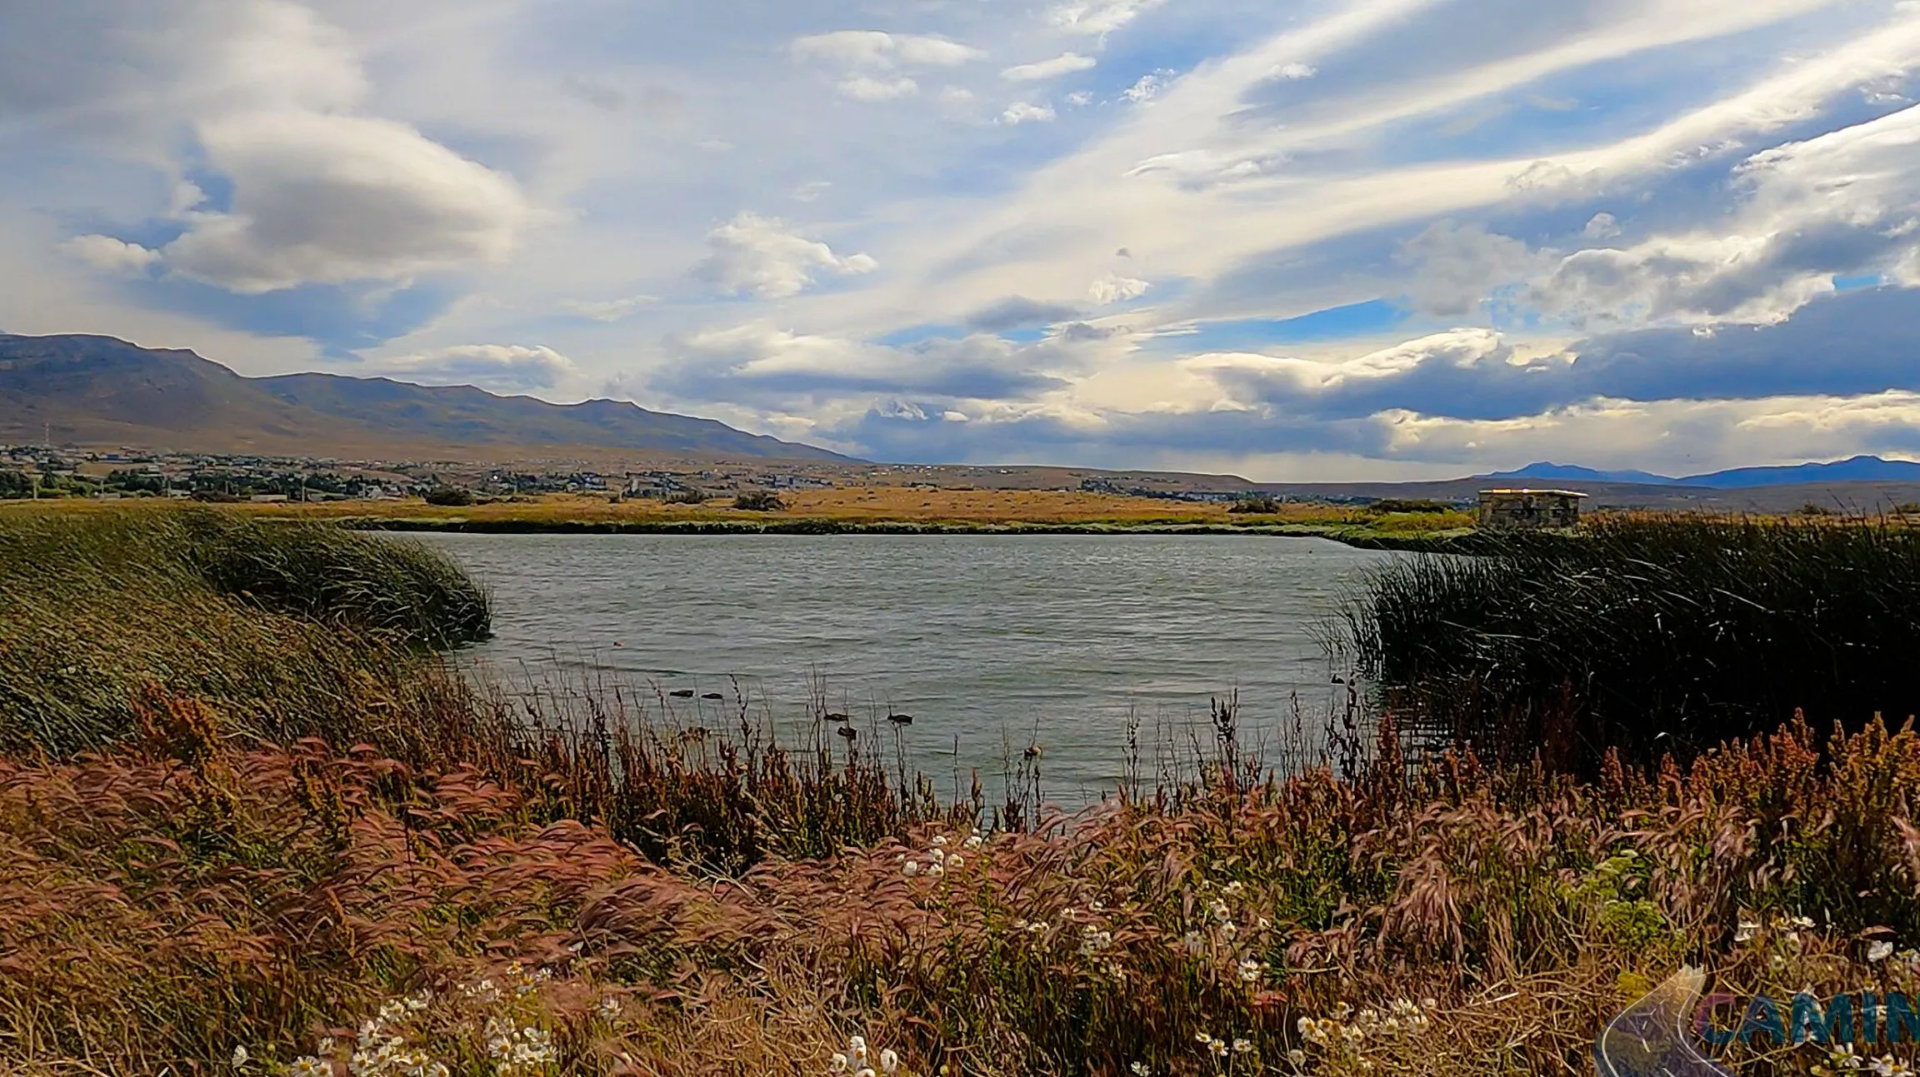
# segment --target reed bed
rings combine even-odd
[[[1880,713],[1896,721],[1920,711],[1920,562],[1920,530],[1885,520],[1736,519],[1684,516],[1601,518],[1573,537],[1517,534],[1490,540],[1479,557],[1415,556],[1381,568],[1348,607],[1340,639],[1364,674],[1385,688],[1385,704],[1444,743],[1472,744],[1486,756],[1521,760],[1543,750],[1550,764],[1591,771],[1610,747],[1646,763],[1669,751],[1683,755],[1774,727],[1797,711],[1856,727]]]

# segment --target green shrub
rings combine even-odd
[[[1235,502],[1228,511],[1235,514],[1274,514],[1281,511],[1281,502],[1271,497],[1263,496],[1244,498]]]
[[[761,512],[781,511],[786,508],[785,503],[771,491],[756,490],[741,493],[734,500],[733,507],[742,510]]]
[[[453,507],[464,507],[473,505],[476,501],[473,492],[463,487],[447,485],[440,485],[429,490],[423,497],[429,505]]]

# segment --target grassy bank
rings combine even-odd
[[[1591,770],[1610,747],[1647,762],[1670,750],[1683,755],[1769,729],[1803,709],[1817,720],[1858,726],[1880,713],[1897,722],[1920,711],[1920,547],[1920,530],[1881,521],[1801,521],[1689,517],[1600,518],[1576,537],[1514,535],[1488,543],[1477,558],[1413,558],[1382,567],[1349,611],[1349,637],[1359,663],[1406,713],[1496,755],[1524,757],[1544,748],[1551,763]]]
[[[6,685],[44,710],[0,700],[0,1073],[802,1075],[873,1070],[928,1075],[1560,1074],[1589,1072],[1591,1038],[1605,1020],[1684,964],[1708,964],[1727,993],[1920,989],[1920,834],[1910,813],[1920,785],[1920,736],[1871,726],[1851,736],[1818,736],[1804,725],[1706,751],[1686,767],[1608,757],[1589,780],[1454,755],[1410,771],[1391,724],[1321,767],[1287,777],[1248,768],[1232,720],[1217,723],[1201,778],[1123,794],[1073,819],[972,798],[956,804],[842,746],[771,744],[744,714],[737,730],[667,729],[618,691],[527,702],[445,674],[410,619],[235,589],[170,518],[107,515],[32,525],[2,540]],[[294,533],[222,515],[203,525],[267,565]],[[1741,1072],[1806,1072],[1824,1053],[1761,1041],[1735,1048]],[[91,674],[78,679],[30,662],[35,639],[63,624]],[[56,743],[38,713],[92,715],[79,745]],[[332,555],[354,563],[376,539],[334,531]],[[421,571],[454,595],[459,578]]]

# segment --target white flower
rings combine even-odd
[[[928,875],[935,878],[943,876],[944,872],[943,866],[939,863],[933,863],[928,870]]]
[[[1244,889],[1244,883],[1236,880],[1228,884],[1223,888],[1223,892],[1230,896],[1239,895]]]
[[[980,848],[983,843],[983,838],[977,832],[967,838],[963,844],[966,849],[973,850]]]
[[[946,863],[948,867],[954,870],[960,870],[964,865],[964,860],[962,856],[955,854],[947,859]]]
[[[248,1062],[250,1056],[244,1046],[236,1046],[232,1053],[232,1064],[233,1068],[238,1069],[244,1067]]]
[[[1869,943],[1867,950],[1867,961],[1876,963],[1886,959],[1894,953],[1894,945],[1891,941],[1876,940]]]
[[[330,1065],[318,1058],[311,1056],[305,1056],[295,1060],[287,1071],[290,1077],[333,1077],[333,1071]]]
[[[1234,939],[1237,933],[1237,927],[1230,921],[1222,924],[1220,930],[1223,937],[1228,940]]]
[[[619,1015],[621,1007],[618,999],[611,996],[602,999],[599,1005],[599,1011],[602,1017],[609,1020],[613,1020]]]
[[[1137,1077],[1147,1077],[1151,1072],[1150,1068],[1143,1062],[1139,1061],[1134,1061],[1130,1067],[1130,1071]]]
[[[1215,918],[1223,921],[1228,919],[1229,915],[1229,908],[1224,900],[1216,899],[1209,903],[1209,910]]]
[[[1241,1038],[1236,1038],[1232,1044],[1232,1051],[1237,1054],[1248,1054],[1252,1049],[1252,1044],[1248,1040]]]
[[[1738,923],[1734,937],[1734,942],[1741,943],[1749,941],[1754,937],[1760,926],[1757,922],[1743,920]]]
[[[1296,1066],[1302,1066],[1306,1063],[1307,1057],[1304,1051],[1298,1048],[1288,1050],[1288,1059]]]
[[[1247,958],[1240,962],[1238,968],[1239,978],[1244,982],[1253,983],[1259,979],[1264,967],[1257,959]]]
[[[1196,1041],[1203,1045],[1211,1044],[1213,1038],[1204,1031],[1196,1032]]]
[[[902,870],[904,875],[910,877],[916,875],[920,870],[917,861],[908,860],[904,865]]]
[[[835,1051],[830,1057],[829,1066],[830,1071],[836,1074],[845,1072],[849,1065],[847,1055]]]
[[[931,844],[937,847],[947,845],[947,838],[943,835],[936,835],[931,840]]]
[[[890,1048],[882,1050],[879,1057],[880,1061],[880,1069],[887,1074],[893,1074],[898,1070],[900,1063],[897,1053]]]
[[[1208,1045],[1208,1051],[1216,1057],[1225,1058],[1229,1052],[1229,1046],[1226,1041],[1215,1038],[1210,1041]]]
[[[849,1057],[856,1062],[866,1062],[869,1047],[863,1036],[855,1035],[849,1037]]]

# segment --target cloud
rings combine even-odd
[[[1091,69],[1097,66],[1097,59],[1072,52],[1067,52],[1051,59],[1008,67],[1002,71],[1002,78],[1011,81],[1038,81],[1052,79],[1064,75]]]
[[[1151,287],[1149,282],[1136,278],[1122,277],[1112,273],[1108,273],[1095,280],[1089,289],[1089,297],[1094,302],[1101,305],[1108,305],[1133,299],[1145,294]]]
[[[1615,217],[1611,213],[1601,212],[1594,215],[1583,228],[1582,234],[1585,238],[1603,241],[1621,236],[1622,231]]]
[[[897,64],[939,67],[952,67],[984,58],[986,53],[976,48],[932,35],[894,34],[885,32],[845,30],[796,38],[790,43],[789,50],[794,59],[822,62],[848,67],[891,68]]]
[[[1045,303],[1019,296],[1010,296],[973,313],[966,318],[965,323],[970,328],[995,333],[1068,321],[1080,317],[1080,311],[1073,307],[1061,304]]]
[[[143,273],[161,259],[159,252],[109,236],[97,234],[88,234],[75,237],[62,244],[62,250],[97,270],[112,273]]]
[[[613,300],[599,301],[567,300],[560,304],[567,310],[596,321],[611,323],[623,320],[659,301],[657,297],[648,295],[636,295]]]
[[[1281,79],[1294,81],[1308,79],[1317,74],[1316,68],[1308,64],[1297,62],[1283,63],[1274,69],[1274,75]]]
[[[532,212],[513,180],[462,157],[406,125],[382,119],[303,112],[253,113],[225,117],[202,124],[198,133],[209,162],[233,184],[232,206],[227,212],[195,214],[189,230],[161,251],[171,269],[243,294],[259,294],[311,283],[341,283],[359,280],[404,281],[420,273],[504,260]]]
[[[742,210],[735,218],[707,234],[711,255],[695,268],[696,275],[717,285],[722,291],[732,294],[750,293],[763,298],[781,299],[796,296],[813,283],[816,274],[857,275],[875,271],[878,262],[863,253],[840,257],[824,242],[810,240],[788,230],[786,222]]]
[[[450,347],[391,359],[370,361],[365,373],[430,384],[465,384],[496,391],[517,392],[539,389],[551,389],[579,373],[578,367],[567,357],[548,347],[486,344]]]
[[[1056,117],[1055,111],[1050,105],[1043,103],[1036,104],[1023,101],[1016,101],[1008,106],[1003,112],[1000,119],[1003,124],[1012,125],[1033,122],[1052,122]]]
[[[1057,389],[1066,383],[1045,369],[1067,360],[1067,354],[1050,345],[1019,345],[991,335],[977,334],[959,340],[936,338],[898,349],[814,334],[804,334],[756,323],[697,333],[676,343],[687,362],[659,374],[654,386],[676,395],[724,395],[731,399],[787,407],[803,401],[822,408],[852,398],[855,410],[866,407],[875,397],[908,394],[950,402],[1024,396]]]
[[[1457,317],[1475,312],[1495,288],[1525,280],[1541,263],[1541,257],[1520,240],[1490,232],[1484,226],[1443,221],[1432,225],[1403,245],[1397,258],[1413,271],[1407,296],[1419,311],[1441,317]]]
[[[1122,97],[1135,104],[1142,104],[1155,98],[1166,88],[1170,72],[1160,71],[1143,75],[1133,84],[1123,91]]]
[[[843,96],[863,102],[879,102],[917,95],[918,85],[913,79],[905,77],[878,79],[864,75],[856,75],[843,80],[836,84],[836,90]]]
[[[1047,14],[1047,21],[1054,26],[1071,32],[1104,36],[1125,26],[1145,12],[1159,6],[1165,0],[1070,0],[1052,7]]]

